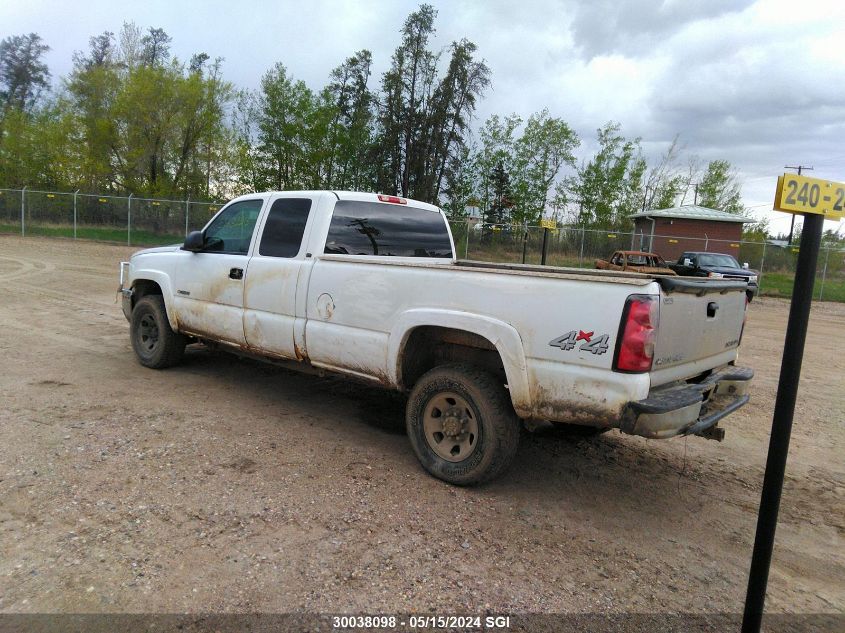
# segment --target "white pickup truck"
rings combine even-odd
[[[245,355],[320,371],[336,372],[409,393],[406,415],[407,433],[419,461],[431,475],[462,486],[489,480],[503,471],[515,456],[522,419],[541,419],[656,438],[695,434],[722,440],[718,421],[747,402],[753,371],[735,365],[745,320],[746,283],[590,270],[458,261],[447,217],[435,206],[393,196],[346,192],[303,191],[253,194],[239,197],[222,208],[203,230],[188,234],[184,244],[143,250],[121,264],[120,290],[134,350],[141,365],[160,369],[180,362],[187,344],[202,343]]]

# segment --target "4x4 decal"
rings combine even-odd
[[[606,353],[608,349],[609,334],[604,334],[594,338],[594,331],[573,330],[549,342],[549,346],[558,347],[564,351],[569,351],[575,348],[580,341],[585,341],[577,348],[582,351],[587,351],[595,355],[600,355]]]

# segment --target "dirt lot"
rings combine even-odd
[[[7,236],[0,238],[0,552],[0,611],[146,612],[253,611],[410,612],[736,612],[742,609],[788,306],[784,300],[762,299],[752,303],[741,359],[758,372],[752,403],[726,421],[727,437],[721,444],[699,438],[653,441],[613,433],[591,439],[570,438],[558,432],[525,434],[514,469],[498,482],[476,489],[457,489],[428,477],[416,463],[403,431],[403,399],[336,379],[320,379],[196,348],[182,366],[168,371],[147,370],[134,362],[126,322],[115,299],[118,261],[133,249],[101,244]],[[845,608],[845,365],[845,304],[816,304],[813,311],[767,602],[771,612],[843,612]]]

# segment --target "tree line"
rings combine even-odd
[[[456,219],[476,210],[487,223],[536,224],[544,215],[585,226],[624,227],[633,212],[691,202],[735,213],[743,212],[738,176],[727,160],[705,164],[685,155],[678,138],[653,165],[644,158],[640,138],[625,138],[619,123],[609,122],[597,130],[595,154],[579,163],[574,156],[582,141],[565,120],[543,109],[524,119],[516,114],[494,115],[474,127],[476,107],[492,84],[491,72],[474,43],[463,38],[438,51],[432,48],[437,11],[425,3],[405,19],[390,65],[374,88],[372,52],[363,48],[332,69],[324,88],[316,90],[297,79],[281,61],[266,71],[257,90],[240,89],[223,77],[223,60],[202,51],[183,61],[170,54],[171,38],[164,30],[125,23],[116,34],[108,31],[90,38],[88,50],[75,53],[72,71],[51,90],[51,75],[42,57],[50,48],[37,34],[10,36],[0,42],[0,187],[32,187],[173,198],[222,199],[250,191],[294,189],[352,189],[396,194],[438,204]]]

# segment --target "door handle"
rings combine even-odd
[[[229,278],[236,280],[239,280],[243,279],[243,268],[231,268],[229,272]]]

